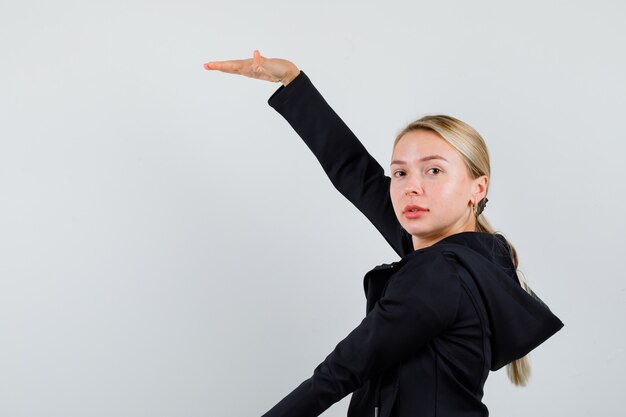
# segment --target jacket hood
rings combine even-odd
[[[512,361],[521,358],[546,340],[563,327],[563,323],[534,292],[524,290],[520,285],[512,259],[510,246],[503,235],[475,232],[463,232],[443,239],[435,244],[439,250],[452,252],[463,267],[458,272],[475,283],[487,312],[491,336],[492,361],[490,369],[495,371]]]
[[[492,357],[490,369],[494,371],[514,360],[521,358],[546,340],[563,327],[563,323],[534,292],[524,290],[520,285],[512,259],[510,246],[503,235],[477,232],[462,232],[445,238],[428,247],[411,252],[397,262],[376,267],[372,272],[382,268],[398,269],[416,255],[425,251],[436,250],[452,255],[462,268],[457,268],[461,279],[465,279],[473,283],[479,294],[487,315],[491,334],[491,349]],[[366,295],[368,285],[365,283]]]
[[[474,253],[482,258],[482,261],[492,264],[493,267],[498,267],[513,280],[516,284],[520,285],[513,262],[512,255],[512,249],[504,236],[499,234],[494,234],[475,232],[463,232],[446,237],[435,244],[456,244],[471,249]]]

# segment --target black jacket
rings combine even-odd
[[[315,155],[335,187],[367,217],[401,257],[400,261],[376,266],[364,276],[364,288],[367,301],[365,318],[315,369],[312,375],[264,415],[264,417],[316,417],[349,393],[353,393],[348,410],[348,417],[414,417],[488,416],[488,411],[482,400],[484,383],[489,373],[526,354],[559,330],[564,325],[538,297],[531,295],[522,289],[516,276],[508,244],[503,236],[476,232],[464,232],[449,236],[429,247],[414,251],[411,237],[400,225],[393,210],[389,193],[390,178],[322,97],[305,73],[301,72],[287,87],[282,86],[267,100],[292,126]]]

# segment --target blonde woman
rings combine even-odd
[[[282,84],[268,101],[291,125],[315,155],[335,187],[365,215],[400,256],[400,261],[378,265],[364,276],[367,315],[314,370],[311,375],[263,416],[268,417],[315,417],[352,392],[348,411],[349,417],[428,417],[487,416],[489,411],[482,401],[484,384],[490,371],[508,365],[508,374],[513,383],[525,386],[530,370],[526,355],[564,325],[517,275],[517,256],[513,246],[490,226],[483,214],[487,201],[490,173],[489,155],[484,140],[471,126],[451,116],[426,116],[411,123],[400,131],[393,144],[389,177],[323,98],[306,74],[289,60],[265,58],[257,50],[250,59],[208,62],[204,69],[241,75]]]

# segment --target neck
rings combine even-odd
[[[471,218],[471,219],[467,224],[462,227],[452,229],[444,233],[433,236],[422,236],[412,235],[413,248],[416,250],[431,246],[437,242],[447,237],[458,233],[465,232],[476,232],[476,223],[475,218]]]

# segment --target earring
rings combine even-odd
[[[481,200],[478,204],[474,206],[475,208],[475,214],[477,218],[484,210],[488,201],[488,198],[485,197],[485,198]]]

